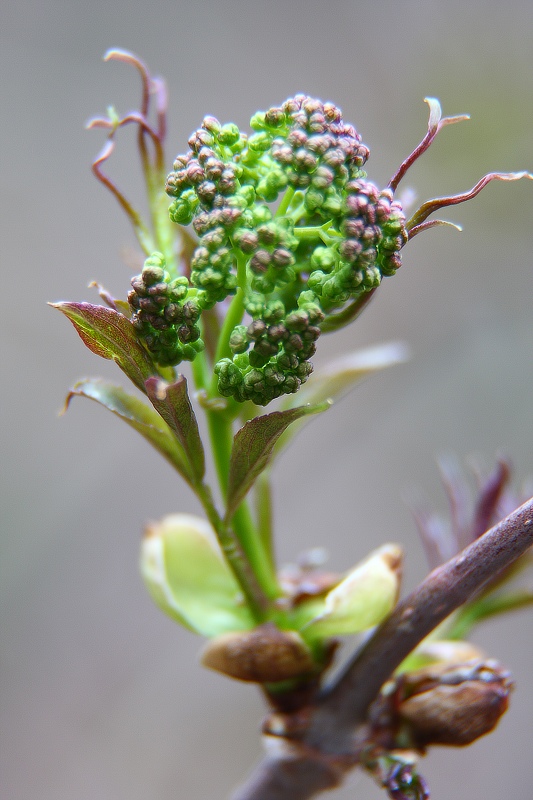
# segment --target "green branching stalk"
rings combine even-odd
[[[336,313],[328,314],[320,326],[322,333],[333,332],[342,328],[354,321],[363,312],[373,296],[376,289],[374,289],[354,300],[341,311]]]

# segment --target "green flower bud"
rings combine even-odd
[[[222,126],[218,136],[218,141],[223,145],[229,147],[233,147],[237,145],[241,142],[241,134],[237,125],[233,123],[229,123]]]

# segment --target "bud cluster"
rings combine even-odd
[[[194,356],[194,342],[199,341],[198,314],[241,289],[245,319],[239,319],[226,344],[231,354],[214,364],[220,394],[262,405],[283,394],[296,392],[312,370],[311,359],[324,317],[379,285],[383,275],[392,275],[400,265],[400,251],[407,239],[404,215],[391,190],[380,191],[367,180],[363,167],[370,153],[354,127],[345,123],[338,107],[300,94],[277,107],[255,114],[250,123],[254,133],[248,137],[234,124],[222,125],[215,117],[205,117],[201,127],[190,136],[188,153],[177,156],[166,183],[171,219],[181,225],[191,224],[199,239],[191,259],[190,284],[184,279],[144,276],[134,279],[131,300],[136,328],[159,364],[172,365]],[[274,202],[281,203],[276,210],[269,206]]]
[[[309,358],[315,353],[316,347],[315,343],[320,333],[318,323],[325,317],[318,305],[309,303],[288,314],[282,302],[278,300],[267,303],[261,317],[257,317],[249,326],[241,325],[235,327],[229,342],[234,358],[221,359],[214,368],[219,380],[218,389],[223,396],[232,396],[239,401],[250,400],[259,405],[264,405],[283,394],[295,393],[307,379],[312,370]],[[251,342],[253,347],[248,351]]]
[[[171,280],[169,273],[165,270],[165,260],[161,253],[154,253],[146,260],[141,274],[133,278],[131,282],[132,288],[128,295],[128,301],[133,312],[131,320],[136,330],[158,363],[163,366],[175,365],[183,360],[193,360],[197,353],[203,349],[203,343],[197,323],[200,315],[200,309],[195,298],[188,298],[189,290],[189,283],[186,277],[179,277]]]
[[[310,261],[312,267],[316,267],[309,276],[308,285],[320,297],[323,308],[335,307],[355,296],[378,286],[382,277],[394,274],[401,264],[400,250],[407,241],[407,235],[404,224],[405,220],[400,204],[394,200],[391,190],[378,191],[374,185],[363,178],[347,182],[345,189],[345,198],[342,206],[343,216],[339,227],[343,237],[336,252],[326,247],[316,248]]]
[[[361,143],[361,137],[353,126],[344,123],[340,109],[331,103],[325,103],[301,94],[284,102],[281,107],[258,113],[251,120],[251,127],[258,132],[250,140],[257,150],[260,143],[265,150],[270,149],[270,156],[281,168],[286,180],[280,181],[282,189],[287,183],[295,189],[307,190],[303,200],[308,212],[314,213],[318,208],[327,219],[339,213],[342,201],[342,189],[346,181],[363,174],[361,170],[369,155],[368,148]],[[267,189],[269,180],[264,180],[259,187],[260,194],[268,201],[274,199]]]
[[[191,282],[201,290],[198,299],[202,307],[208,308],[235,291],[237,284],[230,237],[241,218],[243,210],[250,207],[254,201],[253,191],[241,184],[243,168],[238,162],[238,157],[246,146],[246,138],[234,124],[221,125],[214,117],[205,117],[201,128],[191,135],[188,144],[191,149],[184,155],[177,156],[167,180],[166,187],[167,194],[174,198],[169,210],[171,220],[184,226],[192,222],[199,241],[191,262]]]

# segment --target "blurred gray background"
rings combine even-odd
[[[2,3],[1,250],[5,292],[2,313],[3,438],[2,443],[2,796],[9,800],[203,800],[226,797],[260,755],[258,731],[263,709],[257,692],[197,667],[200,640],[177,627],[152,605],[137,574],[138,545],[144,522],[169,512],[198,510],[192,495],[140,438],[96,405],[78,400],[64,418],[57,417],[66,389],[81,375],[102,375],[120,382],[121,373],[85,349],[68,322],[44,304],[48,300],[97,298],[87,281],[97,279],[120,297],[126,294],[130,275],[121,251],[135,242],[114,200],[90,175],[89,164],[104,142],[101,132],[84,132],[83,122],[112,103],[123,113],[139,101],[139,78],[127,65],[102,63],[101,55],[113,45],[134,51],[167,80],[170,97],[169,164],[206,112],[245,126],[251,114],[300,91],[337,102],[371,149],[368,175],[382,186],[426,131],[425,95],[440,97],[446,115],[470,112],[473,120],[447,129],[405,180],[421,199],[469,188],[485,171],[533,169],[533,5],[530,0],[425,2],[292,1],[236,2],[20,0]],[[418,238],[405,250],[402,272],[384,283],[370,309],[354,327],[320,341],[316,369],[333,354],[397,338],[410,343],[412,361],[373,378],[331,411],[312,422],[278,464],[276,511],[279,558],[290,561],[305,546],[327,544],[333,568],[345,569],[384,540],[400,541],[407,549],[406,589],[426,574],[422,552],[403,496],[419,486],[434,504],[445,509],[435,458],[450,451],[463,460],[474,455],[490,463],[498,451],[512,457],[517,482],[533,473],[533,281],[532,184],[493,184],[469,205],[451,209],[447,217],[465,226],[462,234],[441,228]],[[531,798],[533,730],[532,617],[525,612],[477,631],[476,642],[513,669],[517,684],[512,707],[495,734],[462,751],[434,750],[422,765],[436,798]],[[124,133],[112,169],[134,198],[141,193],[132,133]],[[355,775],[334,797],[364,800],[383,796],[366,778]]]

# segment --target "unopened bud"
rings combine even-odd
[[[239,680],[260,683],[274,683],[298,677],[312,671],[314,664],[310,651],[300,636],[295,631],[280,631],[273,623],[266,623],[250,631],[224,634],[210,641],[204,650],[201,661],[203,665]]]
[[[434,665],[403,676],[402,683],[402,693],[405,699],[400,702],[398,710],[401,718],[408,723],[416,745],[422,747],[433,744],[461,746],[467,745],[492,730],[508,707],[509,695],[513,685],[510,674],[493,660],[482,662],[478,661],[460,665]]]

